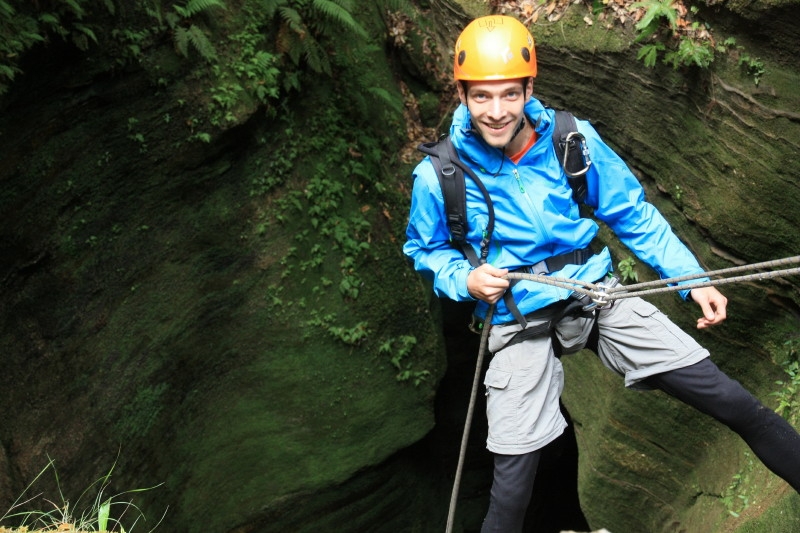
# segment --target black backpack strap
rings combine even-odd
[[[555,110],[555,125],[553,135],[553,145],[567,177],[568,182],[572,190],[573,199],[579,204],[584,203],[587,192],[587,183],[585,175],[591,165],[591,161],[585,138],[578,130],[574,116],[570,112]]]
[[[418,149],[429,156],[438,177],[443,194],[445,206],[445,215],[452,242],[464,255],[472,266],[476,267],[486,262],[489,246],[494,224],[494,213],[492,201],[484,185],[474,172],[459,159],[451,140],[447,137],[438,142],[421,144]],[[467,242],[468,227],[466,212],[466,194],[465,173],[474,181],[483,194],[488,210],[488,221],[486,234],[481,242],[481,254],[479,258],[473,247]]]

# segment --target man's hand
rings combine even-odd
[[[498,301],[509,286],[509,281],[502,278],[508,273],[508,269],[498,269],[486,263],[471,271],[467,278],[467,287],[468,291],[473,297],[486,302],[492,304]]]
[[[714,287],[703,287],[690,290],[691,297],[694,301],[699,304],[703,312],[704,316],[697,320],[697,329],[703,329],[718,324],[726,319],[726,312],[727,298],[723,295]]]

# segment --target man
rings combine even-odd
[[[484,318],[490,304],[495,305],[487,349],[494,354],[484,381],[487,393],[488,447],[496,459],[489,508],[481,531],[509,533],[521,530],[542,448],[559,436],[567,425],[557,405],[564,381],[561,364],[554,351],[570,354],[589,345],[607,367],[624,377],[626,387],[646,389],[658,388],[717,419],[739,434],[769,468],[800,491],[800,435],[785,421],[713,365],[706,350],[649,303],[638,298],[620,299],[592,314],[563,315],[566,304],[573,300],[569,290],[522,279],[511,286],[505,275],[520,270],[591,282],[606,280],[613,267],[608,249],[592,254],[588,249],[599,228],[593,220],[581,217],[551,141],[555,115],[532,96],[536,65],[533,37],[520,21],[504,15],[476,18],[463,31],[456,44],[454,73],[461,104],[454,114],[450,136],[461,160],[467,163],[488,190],[493,210],[493,231],[489,207],[477,185],[467,178],[467,243],[487,259],[475,267],[453,246],[445,215],[443,193],[429,157],[417,165],[404,253],[413,260],[416,269],[433,282],[435,294],[458,301],[477,300],[476,315]],[[644,199],[643,189],[621,159],[602,141],[590,124],[578,120],[578,131],[585,137],[592,163],[586,174],[586,202],[634,253],[664,278],[703,272],[696,259],[675,235],[662,215]],[[701,330],[725,320],[727,299],[713,287],[681,291],[681,296],[698,304],[703,314],[696,323]],[[557,322],[554,331],[531,335],[549,321]]]

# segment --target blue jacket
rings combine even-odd
[[[472,168],[488,190],[493,201],[495,225],[487,261],[495,267],[513,269],[532,265],[548,258],[588,246],[599,231],[595,220],[581,217],[551,141],[554,125],[554,112],[532,97],[526,104],[525,112],[540,138],[516,165],[498,149],[488,146],[471,127],[468,109],[461,104],[455,112],[450,134],[460,158]],[[626,246],[664,278],[701,273],[702,269],[693,255],[672,231],[668,223],[655,207],[645,201],[642,187],[619,156],[606,145],[588,122],[578,120],[578,129],[586,138],[592,164],[587,174],[588,195],[585,202],[594,209],[594,216],[608,225]],[[443,194],[431,160],[427,157],[415,168],[411,207],[404,253],[413,260],[416,270],[432,282],[435,294],[458,301],[475,300],[467,291],[466,278],[472,267],[462,253],[449,242],[449,232],[444,216]],[[526,314],[569,296],[570,290],[525,280],[513,285],[513,296],[519,310]],[[465,177],[467,192],[468,241],[480,254],[480,242],[488,223],[488,210],[482,193],[469,177]],[[583,265],[570,265],[550,275],[590,282],[598,281],[612,270],[611,255],[606,247]],[[502,300],[497,303],[493,323],[513,322],[513,317]],[[484,316],[488,305],[481,301],[476,309],[477,316]],[[684,299],[689,291],[681,291]]]

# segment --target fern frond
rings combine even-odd
[[[77,18],[82,18],[85,12],[81,5],[75,0],[64,0],[64,3],[70,7]]]
[[[89,42],[87,37],[92,39],[97,44],[97,39],[93,31],[89,28],[81,24],[77,23],[73,26],[79,32],[72,32],[72,42],[81,50],[86,52],[89,48]]]
[[[260,6],[264,14],[266,19],[271,19],[275,14],[278,8],[287,4],[287,0],[263,0]]]
[[[163,20],[162,16],[161,11],[160,9],[152,9],[148,7],[145,10],[146,14],[154,18],[155,18],[158,23],[159,27],[163,25]]]
[[[281,17],[289,28],[302,37],[304,37],[307,32],[300,13],[291,7],[280,7],[278,11]]]
[[[329,0],[313,0],[313,8],[324,15],[327,19],[335,23],[343,29],[355,32],[362,37],[366,37],[367,33],[353,18],[350,12],[335,1]]]
[[[174,41],[175,46],[177,51],[180,55],[184,57],[188,57],[189,36],[189,32],[184,28],[180,26],[175,28]]]
[[[114,15],[116,10],[113,0],[104,0],[104,3],[110,14]]]
[[[0,0],[0,14],[3,18],[10,19],[15,13],[14,8],[8,3],[4,0]]]
[[[303,56],[309,67],[315,72],[331,75],[331,68],[327,53],[315,39],[303,39],[301,42],[303,49]]]
[[[207,61],[215,60],[217,57],[216,49],[200,27],[196,25],[192,25],[187,29],[181,26],[175,27],[174,41],[177,53],[185,57],[189,58],[189,45],[196,49],[203,59]]]
[[[202,30],[202,29],[195,25],[191,25],[188,31],[190,42],[205,60],[210,61],[215,60],[217,57],[216,49]]]
[[[167,12],[164,16],[164,20],[166,21],[169,28],[172,29],[176,28],[181,20],[178,14],[174,12]]]
[[[185,6],[174,5],[174,10],[184,18],[188,18],[214,7],[225,9],[228,9],[224,1],[225,0],[189,0]]]
[[[367,89],[368,93],[378,98],[383,101],[387,104],[398,113],[402,113],[403,109],[403,102],[398,98],[392,96],[386,89],[379,87],[369,87]]]
[[[0,64],[0,77],[6,77],[9,81],[13,81],[16,74],[21,72],[21,70],[15,67],[3,64]]]
[[[57,17],[50,13],[43,13],[38,17],[40,22],[46,25],[54,27],[58,26],[60,21]]]
[[[88,27],[82,24],[77,23],[73,26],[77,30],[88,37],[97,44],[98,42],[96,36],[92,30]]]
[[[300,55],[302,52],[300,44],[300,39],[295,32],[289,29],[288,26],[282,26],[275,41],[275,48],[279,53],[287,55],[295,65],[300,65]]]

